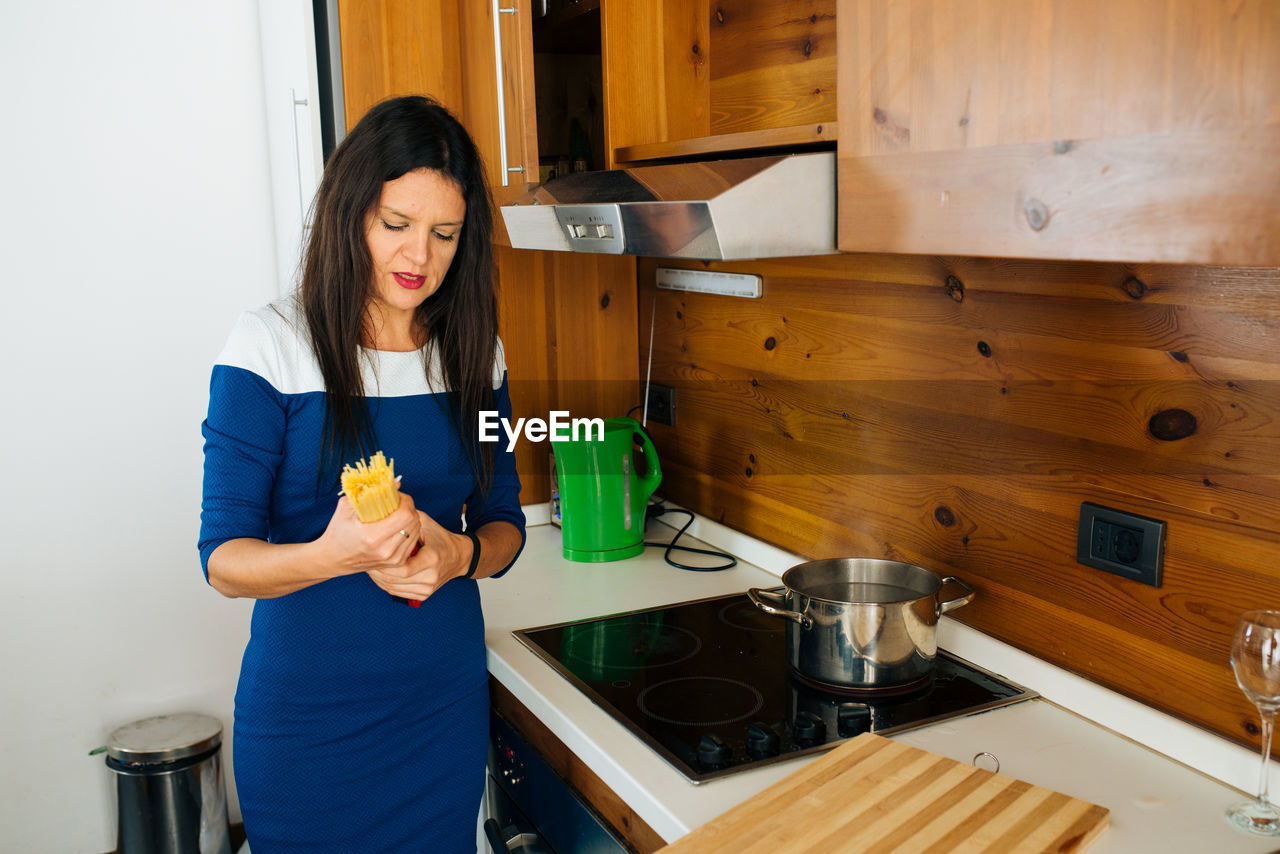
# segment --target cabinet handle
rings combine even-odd
[[[516,15],[517,11],[516,7],[500,8],[500,0],[493,0],[492,5],[493,32],[495,59],[500,166],[502,187],[509,186],[509,172],[523,173],[523,165],[512,167],[508,166],[504,88],[503,83],[503,51],[500,24],[502,14]]]

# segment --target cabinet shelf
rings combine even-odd
[[[679,140],[620,147],[614,150],[615,163],[621,164],[677,158],[740,153],[782,148],[806,148],[833,145],[837,140],[837,123],[828,122],[715,135]]]

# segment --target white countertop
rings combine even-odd
[[[521,643],[512,631],[743,591],[752,586],[775,586],[778,574],[744,562],[729,571],[707,573],[682,571],[664,563],[661,549],[651,548],[636,558],[610,563],[575,563],[562,559],[559,528],[530,524],[525,551],[506,577],[481,582],[489,671],[664,839],[674,840],[798,769],[813,755],[695,785]],[[1222,816],[1227,806],[1243,798],[1243,793],[1042,698],[929,726],[891,737],[967,763],[984,750],[1000,758],[1001,773],[1110,808],[1110,829],[1090,848],[1091,852],[1273,852],[1280,848],[1280,840],[1249,836],[1230,827]],[[1023,654],[945,618],[939,635],[944,646],[973,662],[1048,696],[1047,684],[1061,679],[1046,664],[1043,678]],[[702,535],[734,553],[770,556],[781,553],[700,519]],[[1239,765],[1245,753],[1219,738],[1208,744]],[[651,522],[649,540],[666,540],[672,531]],[[538,509],[525,508],[534,522]]]

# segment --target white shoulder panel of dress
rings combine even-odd
[[[260,376],[281,394],[300,394],[324,391],[323,375],[310,347],[309,337],[296,300],[285,298],[254,310],[244,312],[236,323],[216,363],[247,370]],[[360,349],[360,355],[365,394],[371,397],[394,397],[447,392],[436,350],[430,349],[430,379],[425,369],[423,351],[401,352]],[[503,346],[499,339],[495,356],[493,385],[495,389],[500,386],[506,370]]]

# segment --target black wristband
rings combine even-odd
[[[463,531],[463,535],[469,537],[473,544],[473,552],[468,570],[463,578],[473,578],[477,569],[481,550],[479,538],[473,531]]]

